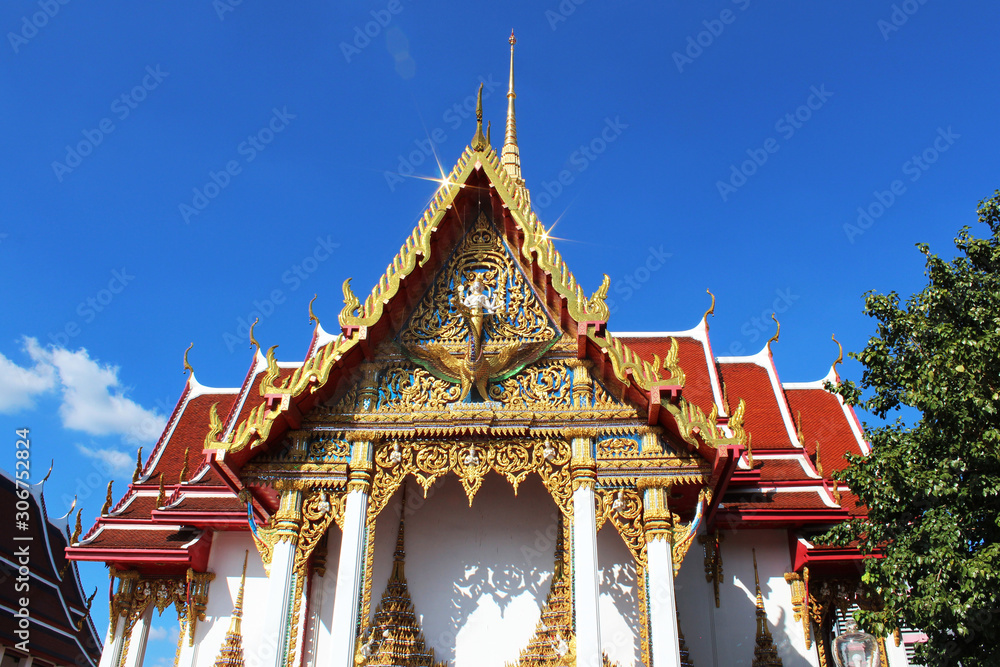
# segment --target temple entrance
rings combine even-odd
[[[518,663],[521,653],[533,637],[555,573],[554,561],[559,540],[559,510],[537,476],[531,475],[521,484],[516,498],[510,484],[496,474],[487,475],[471,507],[460,481],[454,475],[443,476],[430,487],[426,498],[412,478],[407,483],[405,507],[402,490],[398,490],[379,516],[376,524],[370,615],[371,619],[393,570],[401,513],[403,517],[406,582],[427,647],[434,649],[434,659],[461,667],[500,667]]]

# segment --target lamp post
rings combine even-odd
[[[879,663],[879,651],[877,641],[872,635],[859,631],[853,618],[849,618],[846,623],[846,631],[833,640],[833,649],[834,657],[838,667],[877,667]]]

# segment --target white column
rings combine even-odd
[[[674,582],[674,575],[669,513],[667,505],[667,490],[661,487],[653,487],[644,489],[644,515],[647,543],[647,566],[651,656],[653,667],[680,667],[679,641]]]
[[[599,593],[594,490],[592,484],[583,483],[575,490],[573,496],[573,537],[572,548],[577,646],[577,664],[586,667],[599,667],[602,663],[602,651],[600,641]]]
[[[884,639],[887,656],[886,656],[889,667],[908,667],[909,663],[906,654],[905,648],[901,642],[899,646],[896,646],[894,636],[890,635]]]
[[[331,655],[328,663],[329,667],[355,667],[354,658],[362,583],[367,531],[367,519],[371,473],[372,447],[369,442],[354,442],[353,446],[349,487],[344,510],[344,525],[337,574],[337,580],[331,629]]]
[[[274,518],[277,538],[273,547],[268,582],[267,605],[263,611],[264,618],[262,642],[262,655],[272,657],[271,667],[285,667],[288,659],[288,652],[296,648],[289,646],[290,632],[290,614],[294,589],[293,569],[297,542],[297,532],[301,508],[301,492],[294,490],[287,490],[282,492],[280,507]],[[272,652],[263,646],[274,648]]]
[[[121,660],[121,651],[123,646],[125,619],[124,617],[118,617],[111,621],[104,643],[101,657],[99,667],[118,667]]]
[[[595,486],[596,474],[590,437],[573,437],[572,475],[574,488],[573,497],[573,524],[571,549],[577,650],[577,664],[581,667],[601,667],[602,657],[599,608],[599,580],[597,554]]]
[[[131,630],[128,643],[128,653],[125,657],[123,667],[142,667],[154,605],[150,603],[146,609],[134,624]]]
[[[198,652],[199,643],[192,644],[189,640],[189,634],[190,630],[186,621],[180,623],[179,650],[177,653],[177,667],[191,667],[195,664]]]
[[[337,574],[337,587],[334,600],[333,619],[331,627],[331,654],[330,667],[353,667],[363,569],[368,501],[368,493],[363,490],[355,490],[348,493],[345,507],[344,528]]]

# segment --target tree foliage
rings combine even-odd
[[[992,236],[977,239],[964,226],[955,241],[959,254],[950,261],[933,254],[925,243],[917,246],[926,258],[927,286],[901,303],[898,293],[866,293],[864,312],[877,321],[877,331],[862,352],[850,355],[865,366],[860,386],[846,381],[835,389],[849,404],[859,406],[883,420],[909,405],[922,415],[914,425],[896,415],[896,421],[865,429],[874,451],[868,457],[852,457],[851,465],[839,475],[868,508],[868,516],[836,527],[825,537],[829,543],[845,545],[857,540],[864,553],[881,553],[881,558],[866,558],[863,579],[884,601],[883,611],[858,613],[860,623],[875,635],[886,636],[901,624],[924,631],[930,639],[917,653],[926,665],[1000,666],[1000,457],[1000,191],[978,205],[979,222],[988,226]]]

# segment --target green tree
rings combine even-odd
[[[869,509],[867,517],[837,526],[825,538],[829,543],[843,545],[857,540],[863,552],[883,557],[866,559],[863,580],[884,600],[884,611],[858,614],[860,624],[874,634],[885,636],[900,624],[925,631],[930,640],[917,653],[929,667],[1000,665],[1000,377],[1000,190],[978,205],[979,222],[989,226],[991,237],[974,238],[964,226],[955,241],[959,254],[950,261],[933,254],[925,243],[917,246],[926,258],[927,286],[901,304],[899,294],[866,293],[864,312],[877,321],[877,331],[862,352],[850,354],[865,366],[860,386],[846,381],[835,389],[851,405],[860,406],[885,423],[865,430],[874,450],[868,457],[852,456],[851,464],[839,476]],[[907,423],[899,413],[907,406],[921,413],[916,423]]]

